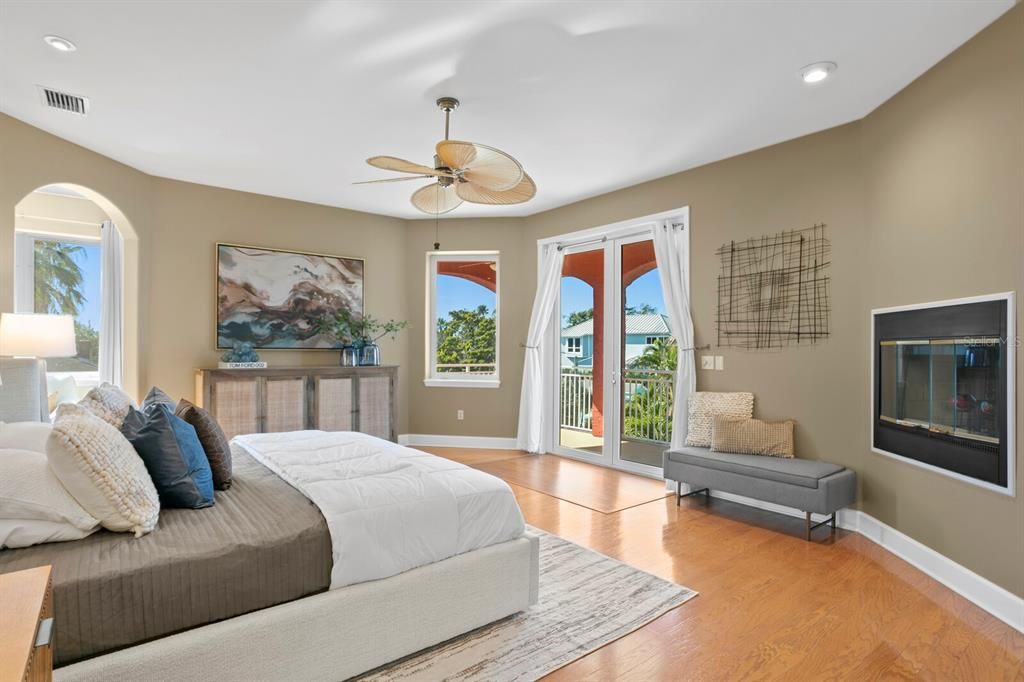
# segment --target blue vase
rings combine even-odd
[[[340,366],[345,367],[352,367],[357,366],[360,362],[360,354],[357,348],[351,345],[346,345],[341,348],[340,355]]]
[[[359,364],[362,366],[379,366],[380,364],[381,355],[379,346],[376,343],[370,342],[364,345],[360,352],[360,359]]]

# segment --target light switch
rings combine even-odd
[[[724,369],[724,356],[714,356],[714,369],[720,371]]]
[[[701,356],[701,370],[715,370],[715,357],[713,356],[703,355],[705,356]]]

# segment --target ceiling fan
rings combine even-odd
[[[451,97],[442,97],[435,102],[445,115],[444,139],[436,144],[433,168],[391,156],[377,156],[367,159],[367,163],[376,168],[414,174],[410,176],[358,182],[353,184],[369,184],[431,178],[431,183],[413,192],[411,202],[418,210],[434,216],[452,211],[465,201],[482,204],[501,205],[522,203],[532,198],[536,192],[536,185],[523,169],[520,163],[508,154],[489,146],[465,141],[449,140],[450,115],[459,105],[459,101]]]

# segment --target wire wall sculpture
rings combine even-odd
[[[757,349],[779,348],[784,346],[816,343],[828,337],[830,332],[830,271],[831,245],[825,233],[825,224],[817,224],[810,228],[782,232],[772,235],[724,244],[716,251],[721,260],[721,273],[718,278],[718,304],[717,317],[718,345]]]

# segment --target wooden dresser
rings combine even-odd
[[[52,675],[52,645],[53,605],[51,571],[50,565],[0,575],[0,679],[4,682],[48,682]]]
[[[303,367],[256,369],[201,369],[196,372],[196,401],[217,419],[229,439],[237,434],[291,431],[309,429],[332,431],[358,431],[393,441],[397,441],[397,366],[378,366],[374,367]]]

